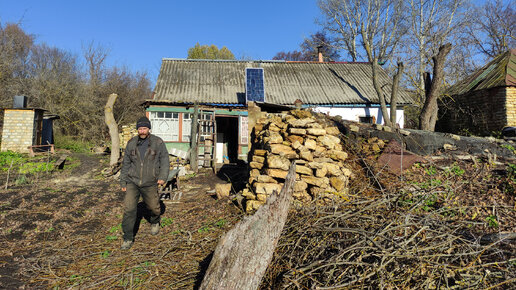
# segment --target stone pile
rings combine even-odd
[[[361,147],[363,153],[364,151],[366,155],[379,154],[383,149],[388,141],[383,140],[378,138],[379,137],[372,137],[370,138],[364,139],[362,144]]]
[[[120,147],[125,149],[126,146],[128,142],[132,137],[137,136],[136,123],[129,125],[123,125],[122,128],[121,132],[119,132],[120,143]]]
[[[293,195],[296,200],[303,202],[308,202],[319,196],[327,194],[345,194],[348,190],[349,179],[353,172],[344,166],[344,162],[349,155],[344,151],[340,138],[340,130],[336,127],[325,123],[326,119],[319,119],[309,111],[303,110],[295,110],[287,113],[275,114],[262,113],[253,129],[252,146],[249,163],[251,169],[248,188],[243,190],[243,195],[246,199],[246,211],[254,211],[266,202],[267,197],[275,191],[280,191],[282,187],[290,165],[294,159],[296,166],[296,181]]]

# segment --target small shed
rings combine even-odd
[[[21,153],[30,153],[32,146],[46,145],[41,147],[45,150],[50,149],[54,143],[53,136],[53,120],[60,118],[56,115],[48,114],[45,109],[35,108],[26,108],[26,96],[16,96],[14,100],[14,104],[13,108],[5,108],[4,110],[1,144],[1,151],[5,151],[9,150]]]
[[[439,107],[439,118],[436,125],[436,130],[442,132],[465,134],[470,133],[477,135],[489,135],[502,130],[506,126],[516,126],[516,49],[512,49],[498,56],[481,68],[449,88],[440,102]]]

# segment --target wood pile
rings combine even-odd
[[[286,113],[276,114],[263,113],[253,129],[252,146],[249,163],[251,169],[248,188],[243,190],[243,195],[246,199],[246,211],[252,211],[258,209],[274,191],[281,191],[291,161],[296,160],[296,179],[293,196],[296,201],[308,202],[322,196],[347,194],[348,190],[349,179],[352,175],[352,171],[343,164],[349,155],[343,150],[343,145],[340,139],[340,132],[337,127],[327,124],[324,119],[319,119],[308,110],[294,110]]]

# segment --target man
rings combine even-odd
[[[150,134],[151,124],[148,118],[142,116],[138,121],[136,127],[138,131],[138,136],[133,137],[127,144],[125,151],[121,172],[120,179],[122,190],[125,194],[124,201],[124,211],[122,223],[123,237],[122,250],[130,249],[134,241],[134,229],[137,217],[137,205],[141,195],[147,208],[151,213],[150,219],[151,227],[151,234],[156,235],[159,233],[161,208],[159,202],[158,185],[164,185],[169,173],[169,157],[165,144],[162,139],[154,135]]]

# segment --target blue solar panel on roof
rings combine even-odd
[[[264,77],[263,68],[246,68],[246,97],[247,101],[263,102],[265,101],[264,84]]]

